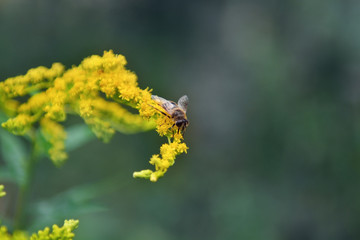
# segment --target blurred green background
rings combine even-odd
[[[70,153],[68,162],[59,170],[48,160],[42,160],[37,167],[31,189],[29,231],[61,223],[64,219],[75,218],[81,220],[75,239],[158,239],[268,239],[300,240],[309,239],[360,239],[360,67],[360,1],[328,0],[298,0],[292,1],[270,0],[177,1],[113,0],[0,0],[0,80],[23,74],[30,68],[42,65],[49,67],[54,62],[61,62],[68,67],[79,64],[83,58],[111,49],[127,58],[129,68],[137,74],[141,88],[149,86],[157,95],[174,100],[186,93],[190,99],[188,117],[191,123],[184,138],[190,148],[187,155],[180,155],[164,177],[156,183],[132,178],[132,172],[150,167],[148,160],[167,139],[158,137],[154,131],[135,135],[117,134],[108,145],[96,139]],[[10,217],[16,196],[16,188],[5,182],[8,196],[1,200],[1,214]],[[70,118],[66,126],[81,122],[79,118]]]

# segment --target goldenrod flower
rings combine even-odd
[[[33,117],[29,115],[23,113],[19,113],[19,115],[15,117],[8,120],[7,122],[3,123],[2,122],[2,127],[6,128],[14,134],[20,135],[24,135],[31,127],[31,126],[33,123]]]
[[[158,154],[153,155],[149,162],[155,166],[155,171],[149,170],[150,169],[140,171],[138,172],[134,172],[133,176],[141,178],[148,178],[152,181],[155,182],[161,177],[165,174],[169,167],[173,165],[175,161],[176,156],[184,152],[187,153],[188,148],[185,143],[181,142],[183,138],[181,133],[171,133],[174,140],[170,143],[170,136],[169,138],[169,142],[162,145],[160,149],[160,155]]]
[[[58,225],[53,225],[51,230],[47,227],[43,230],[38,231],[38,233],[36,233],[32,234],[30,238],[29,237],[27,233],[23,231],[15,231],[12,235],[10,234],[5,226],[1,226],[0,229],[0,239],[3,240],[58,240],[71,240],[73,239],[75,235],[73,232],[78,226],[79,222],[78,220],[65,220],[64,225],[61,227],[56,226]]]
[[[0,82],[0,94],[10,98],[27,95],[31,92],[50,86],[51,82],[58,76],[62,74],[64,70],[64,66],[59,63],[54,63],[50,69],[43,67],[34,68],[29,70],[26,75],[9,78],[4,82]]]
[[[139,88],[136,75],[125,68],[126,60],[124,56],[115,54],[111,51],[105,51],[103,56],[94,55],[84,59],[81,64],[65,71],[63,65],[59,63],[53,64],[51,68],[40,67],[29,70],[25,75],[7,79],[0,83],[0,108],[12,118],[1,125],[14,134],[23,135],[34,128],[35,123],[39,123],[40,130],[51,146],[48,153],[55,165],[60,166],[67,157],[64,142],[66,138],[66,133],[63,128],[58,122],[65,121],[68,114],[75,114],[81,116],[98,138],[106,142],[110,140],[115,132],[132,133],[154,129],[162,136],[167,136],[170,144],[164,144],[160,149],[160,155],[154,155],[149,162],[155,166],[155,171],[147,170],[134,173],[134,177],[143,177],[155,181],[166,172],[169,167],[173,165],[176,155],[186,152],[187,146],[182,141],[182,135],[172,130],[173,120],[160,114],[158,110],[153,107],[157,105],[151,98],[151,92],[149,88],[143,89]],[[27,102],[21,103],[14,97],[29,95]],[[138,109],[138,114],[130,113],[123,105]]]
[[[3,240],[29,240],[29,238],[27,234],[25,232],[21,231],[15,231],[12,235],[10,234],[5,226],[0,226],[0,239]]]
[[[66,133],[62,125],[61,125],[47,117],[43,117],[40,122],[41,131],[45,139],[49,142],[51,146],[48,153],[50,157],[56,166],[61,166],[66,159],[67,159],[67,155],[65,151],[65,144],[64,142],[66,138]]]
[[[73,239],[75,235],[73,232],[78,226],[79,222],[79,220],[65,220],[64,224],[62,227],[58,227],[55,223],[52,227],[52,231],[51,232],[49,227],[47,227],[43,230],[38,231],[38,234],[34,233],[30,238],[30,240],[53,240],[62,239],[71,240]]]
[[[74,220],[70,219],[72,220],[66,220],[64,221],[64,225],[62,227],[58,227],[58,226],[54,224],[51,230],[48,226],[44,230],[40,230],[36,233],[32,234],[30,238],[29,237],[27,233],[23,231],[15,231],[12,235],[10,234],[5,226],[0,226],[0,239],[3,240],[61,240],[71,240],[73,239],[75,235],[73,232],[77,227],[78,229],[79,220]]]

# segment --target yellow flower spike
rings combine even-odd
[[[47,117],[54,120],[60,121],[64,121],[66,119],[66,115],[65,111],[64,106],[57,104],[56,104],[52,106],[48,106],[48,107],[44,109],[47,113],[46,113],[45,117]]]
[[[4,91],[5,95],[9,98],[11,98],[19,96],[23,96],[27,94],[32,91],[36,91],[45,87],[50,83],[58,76],[62,74],[64,70],[64,66],[59,63],[54,63],[50,69],[41,66],[36,68],[31,69],[24,75],[6,79],[5,81],[0,83],[0,87],[1,91]]]
[[[107,98],[113,98],[116,93],[116,83],[112,80],[114,79],[110,78],[101,77],[99,82],[100,90],[105,94]]]
[[[167,170],[159,170],[155,172],[153,172],[150,176],[150,181],[155,182],[166,173]]]
[[[106,71],[111,71],[115,69],[122,69],[125,67],[123,66],[127,64],[125,57],[121,55],[115,55],[112,50],[108,51],[104,51],[103,57],[97,56],[99,55],[94,55],[83,60],[80,66],[84,69],[91,71],[103,70]]]
[[[142,117],[136,114],[133,114],[128,111],[115,102],[109,102],[101,98],[96,98],[92,103],[94,115],[101,119],[105,119],[112,127],[120,132],[127,133],[133,133],[152,129],[155,127],[153,122],[144,120]]]
[[[161,159],[158,154],[156,154],[152,156],[149,162],[151,164],[156,166],[160,165],[161,161]],[[156,170],[158,170],[157,168]]]
[[[29,239],[28,235],[24,232],[20,231],[15,231],[12,236],[11,234],[10,234],[5,226],[1,226],[0,229],[0,239],[3,240],[29,240]]]
[[[92,99],[83,99],[81,101],[80,99],[78,103],[79,107],[78,111],[80,116],[84,118],[87,118],[93,115]]]
[[[97,117],[91,117],[89,118],[84,118],[85,122],[91,129],[96,136],[105,142],[105,143],[110,141],[111,137],[114,135],[115,131],[112,127],[110,123],[101,119]]]
[[[41,93],[36,94],[29,98],[28,102],[23,104],[19,106],[18,110],[19,112],[31,114],[36,113],[42,110],[47,103],[48,105],[49,100],[47,95],[45,92],[41,92]]]
[[[51,228],[47,227],[43,230],[39,230],[37,234],[35,233],[31,236],[30,240],[35,240],[46,239],[50,239],[49,237],[50,229]]]
[[[61,166],[67,158],[67,155],[65,151],[65,145],[66,133],[64,130],[63,126],[45,117],[45,118],[41,119],[40,124],[41,130],[45,139],[51,144],[51,146],[48,153],[49,153],[50,158],[56,166]]]
[[[156,125],[157,123],[156,131],[160,134],[158,135],[163,136],[169,134],[169,130],[173,125],[174,124],[172,120],[166,117],[161,117],[156,120]]]
[[[180,143],[179,141],[175,141],[173,142],[168,144],[168,143],[163,144],[160,149],[161,157],[157,154],[152,156],[150,160],[150,164],[154,165],[156,170],[157,171],[151,172],[146,172],[147,174],[142,173],[142,171],[133,173],[133,176],[136,177],[149,178],[151,182],[155,182],[167,172],[167,169],[175,163],[175,159],[177,155],[187,151],[188,148],[185,143]]]
[[[16,115],[17,110],[20,104],[17,100],[3,98],[4,95],[1,96],[2,93],[0,91],[0,109],[3,109],[4,113],[8,115],[8,116],[12,116]]]
[[[146,169],[147,170],[143,170],[138,172],[134,172],[133,175],[134,178],[144,178],[149,179],[151,175],[153,172],[152,170]]]
[[[69,219],[71,220],[65,220],[64,223],[64,228],[68,229],[72,231],[76,229],[77,227],[78,229],[79,221],[80,220]]]
[[[155,171],[147,170],[134,173],[134,177],[146,178],[156,182],[159,177],[163,176],[169,167],[173,165],[176,156],[181,153],[186,152],[187,147],[183,141],[182,133],[177,133],[177,128],[174,124],[174,120],[162,115],[158,105],[152,98],[152,90],[148,88],[144,89],[139,88],[136,74],[126,69],[126,60],[124,56],[114,54],[112,50],[104,52],[103,56],[94,55],[84,59],[81,64],[65,71],[64,66],[59,63],[52,64],[51,68],[41,67],[30,69],[25,75],[7,79],[0,83],[0,108],[12,117],[1,125],[15,134],[24,134],[38,122],[40,122],[40,128],[45,140],[49,142],[50,148],[48,153],[55,165],[60,166],[67,158],[64,141],[67,136],[60,122],[66,120],[68,114],[74,114],[79,115],[95,134],[99,138],[106,142],[110,140],[116,131],[124,133],[133,133],[155,129],[162,136],[166,136],[170,139],[168,144],[164,144],[160,149],[160,154],[152,157],[149,162],[155,166]],[[28,101],[21,103],[12,98],[29,95]],[[123,105],[139,110],[136,114],[128,111]]]
[[[7,122],[2,123],[2,127],[6,128],[9,131],[16,135],[24,135],[31,127],[32,122],[33,124],[33,119],[30,115],[24,114],[20,114],[14,118],[9,119]]]
[[[5,226],[1,226],[0,229],[0,239],[7,240],[11,240],[11,236],[8,232],[6,227]]]
[[[78,228],[79,222],[79,220],[64,220],[64,226],[60,227],[54,224],[52,227],[52,231],[51,232],[49,227],[47,227],[43,230],[38,231],[38,233],[33,233],[30,239],[31,240],[56,240],[60,239],[67,240],[72,240],[75,236],[76,235],[72,232],[77,228]]]

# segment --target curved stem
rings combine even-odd
[[[35,161],[36,163],[37,155],[35,149],[35,133],[31,138],[32,145],[31,148],[31,153],[25,167],[25,179],[24,183],[19,186],[19,190],[18,197],[16,205],[16,209],[14,221],[14,228],[15,230],[19,230],[24,228],[24,220],[26,209],[26,204],[29,193],[33,172]]]

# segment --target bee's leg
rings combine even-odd
[[[183,137],[184,137],[185,131],[185,126],[186,125],[182,126],[182,128],[181,132]]]
[[[183,137],[184,135],[185,134],[187,125],[184,125],[183,128]]]

